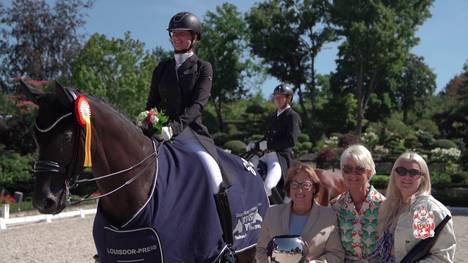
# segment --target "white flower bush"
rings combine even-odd
[[[461,155],[461,151],[457,148],[453,148],[445,149],[437,147],[431,150],[431,159],[434,161],[443,161],[441,162],[448,161],[458,161]]]
[[[367,145],[371,147],[376,144],[377,144],[379,138],[378,137],[374,132],[364,132],[361,137],[361,141],[366,145]]]
[[[330,138],[324,140],[324,146],[327,147],[337,147],[338,145],[339,138],[336,136],[333,136],[329,137]]]
[[[390,152],[390,150],[386,148],[382,145],[376,145],[374,149],[374,152],[378,154],[385,155],[389,154]]]

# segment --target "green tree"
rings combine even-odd
[[[4,8],[0,5],[0,36],[0,72],[6,76],[15,77],[25,75],[34,79],[54,79],[62,77],[68,78],[71,74],[71,65],[77,52],[81,47],[82,36],[78,32],[85,24],[83,11],[92,6],[92,0],[57,0],[52,8],[45,0],[13,0],[10,7]]]
[[[98,34],[92,35],[78,55],[73,66],[73,81],[76,86],[89,93],[107,100],[125,112],[133,116],[144,110],[153,70],[156,67],[157,59],[166,56],[165,52],[160,49],[149,52],[144,49],[144,43],[131,38],[131,34],[127,32],[122,39],[118,38],[107,39],[104,35]]]
[[[400,106],[403,111],[403,122],[408,125],[408,113],[413,112],[418,118],[421,118],[425,108],[429,99],[435,91],[436,88],[435,75],[431,69],[425,64],[423,58],[412,54],[410,54],[405,63],[403,68],[401,84],[397,89],[397,95],[400,101]]]
[[[226,103],[236,100],[246,94],[247,90],[245,86],[244,79],[252,68],[252,62],[245,57],[247,25],[235,5],[229,3],[225,3],[220,6],[216,7],[216,12],[208,11],[205,16],[203,26],[203,35],[198,52],[199,55],[211,63],[213,67],[213,86],[211,91],[211,95],[220,130],[225,131],[224,109]]]
[[[261,58],[267,66],[267,72],[282,82],[291,83],[297,91],[304,121],[304,124],[308,124],[310,119],[304,96],[305,90],[310,96],[310,100],[314,102],[316,87],[316,77],[315,60],[325,43],[335,40],[333,31],[328,24],[329,16],[327,0],[268,0],[258,4],[252,8],[247,16],[250,32],[250,45],[254,54]]]
[[[364,0],[354,1],[351,6],[347,0],[333,0],[332,20],[338,33],[344,40],[339,48],[337,63],[337,73],[335,77],[339,86],[348,89],[353,90],[358,101],[356,133],[360,136],[362,129],[364,117],[371,96],[379,89],[385,89],[390,90],[390,95],[396,87],[409,51],[418,41],[414,31],[430,16],[430,6],[434,0],[404,0],[386,1],[380,0],[374,1]],[[381,90],[379,94],[385,94]]]

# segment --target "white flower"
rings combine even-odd
[[[159,122],[159,117],[155,115],[152,115],[150,118],[150,122],[153,124],[155,124]]]

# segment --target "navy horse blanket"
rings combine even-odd
[[[196,155],[189,150],[185,149],[183,144],[176,140],[172,143],[165,143],[158,147],[159,154],[156,158],[157,168],[152,191],[146,203],[128,222],[120,226],[113,226],[105,219],[99,204],[94,223],[93,234],[100,262],[104,263],[113,262],[213,262],[225,248],[225,244],[222,238],[222,230],[217,211],[213,194],[209,186],[208,177],[201,162]],[[218,149],[220,161],[232,171],[236,171],[236,181],[228,190],[228,196],[231,210],[234,240],[233,248],[238,252],[255,246],[260,233],[261,223],[269,205],[260,176],[257,176],[250,163],[239,157]]]

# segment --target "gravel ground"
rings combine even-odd
[[[80,218],[67,219],[52,221],[52,223],[39,223],[35,224],[11,227],[6,230],[0,231],[0,262],[43,263],[43,262],[54,263],[94,263],[92,256],[96,253],[92,236],[92,232],[93,216],[89,216],[84,219]],[[457,240],[457,250],[454,262],[468,262],[468,216],[454,216],[454,221]]]

